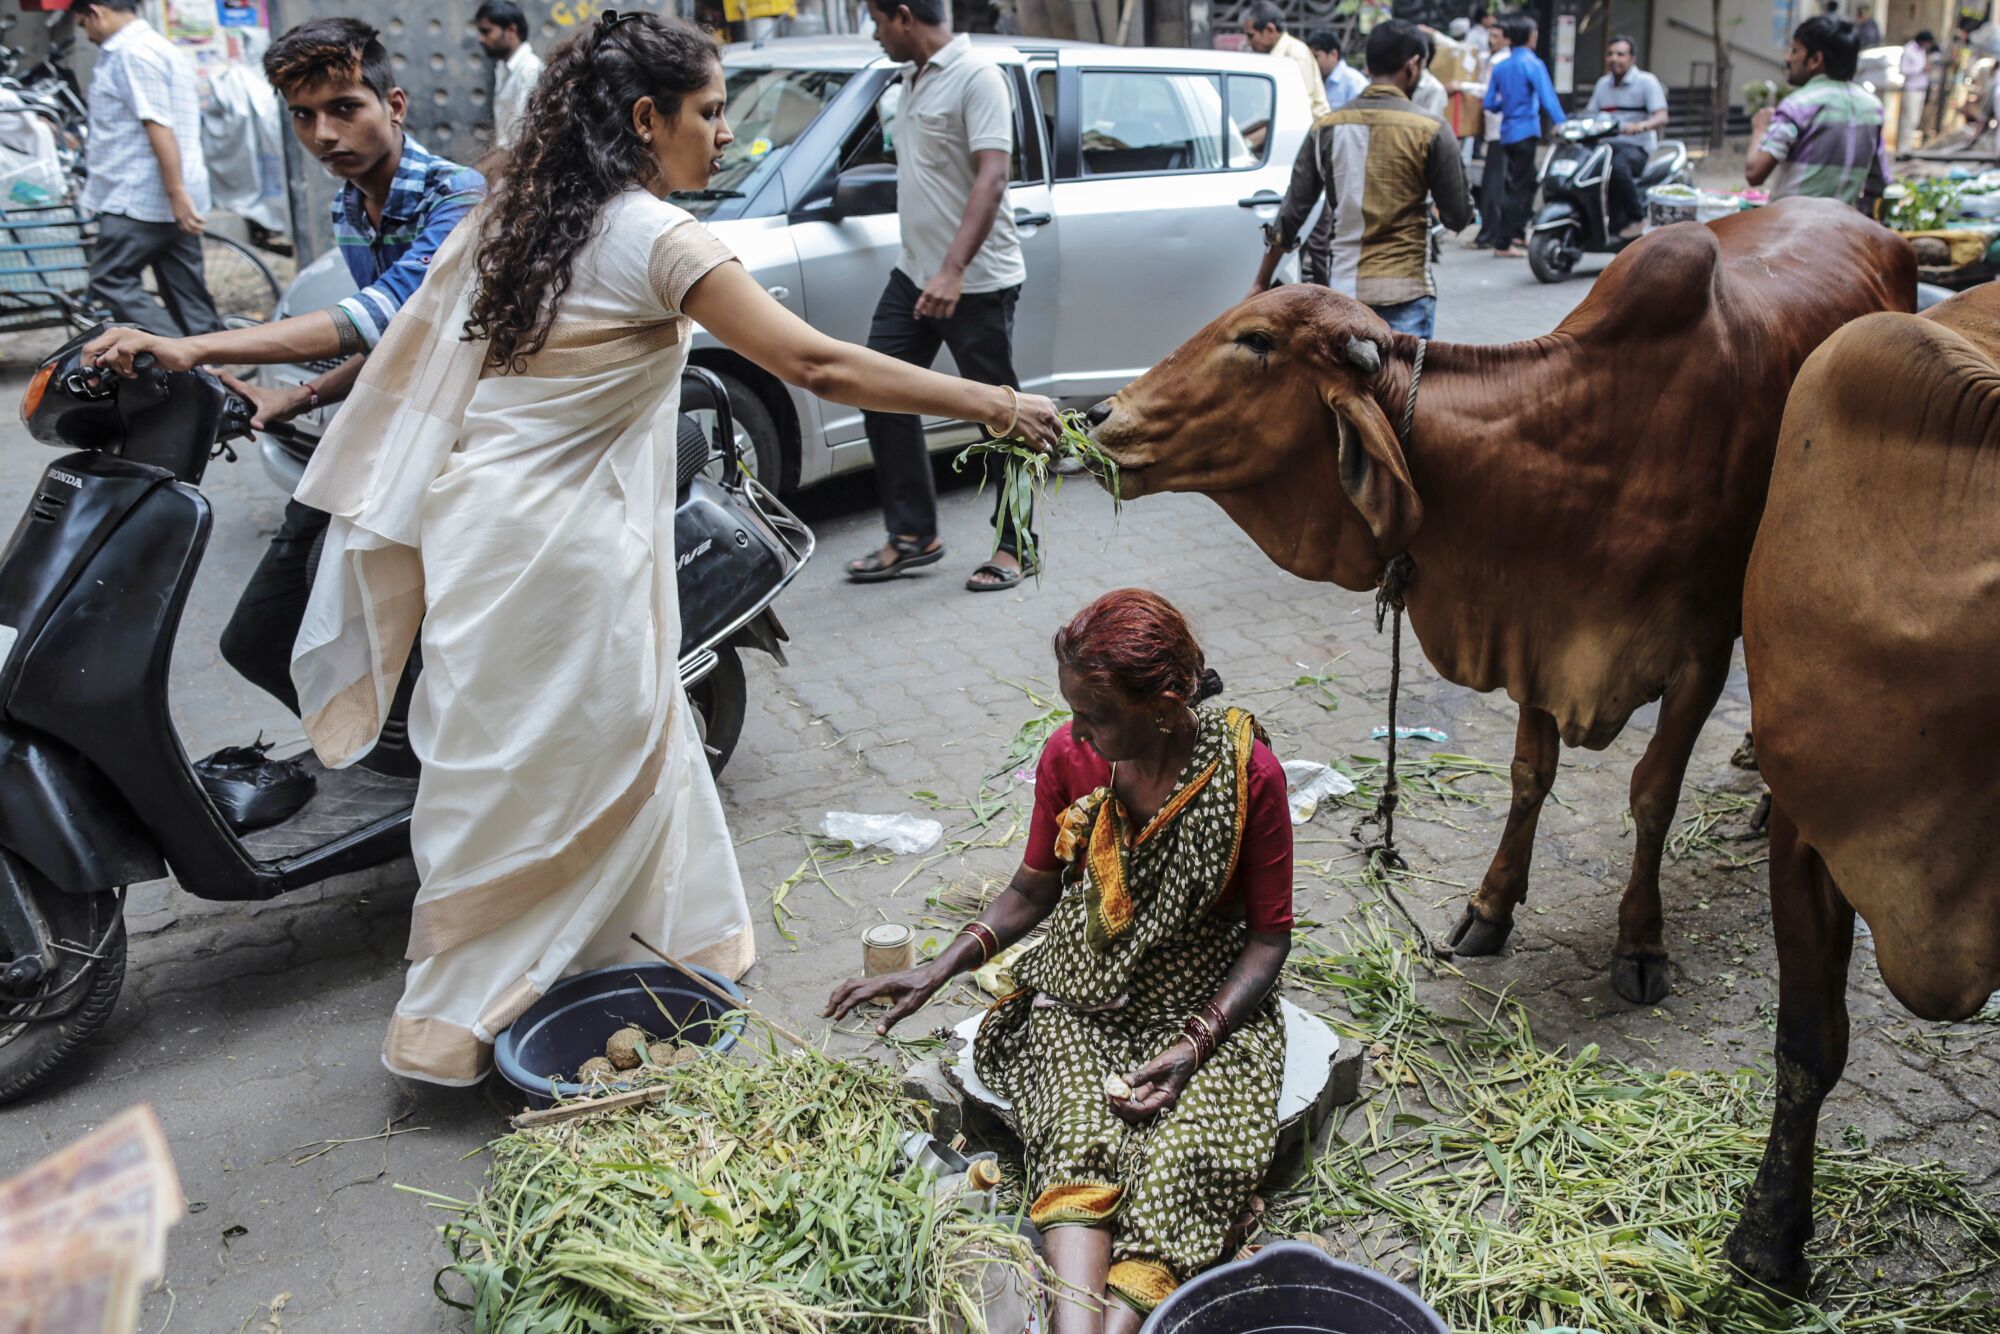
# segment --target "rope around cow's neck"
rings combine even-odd
[[[1381,634],[1386,617],[1393,622],[1391,672],[1387,709],[1386,764],[1384,781],[1375,811],[1362,817],[1353,828],[1353,837],[1366,840],[1365,830],[1372,825],[1381,831],[1380,840],[1364,844],[1369,866],[1378,873],[1378,882],[1385,896],[1410,925],[1426,956],[1436,958],[1436,947],[1390,883],[1386,873],[1407,872],[1407,863],[1394,842],[1394,814],[1399,801],[1398,760],[1398,711],[1400,687],[1402,626],[1406,591],[1415,573],[1415,563],[1406,550],[1390,558],[1378,583],[1375,612],[1376,630]],[[1411,437],[1428,340],[1418,339],[1401,422],[1398,442],[1408,468]]]

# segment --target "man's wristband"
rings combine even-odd
[[[318,389],[311,381],[301,383],[300,388],[304,390],[307,396],[306,410],[317,410],[323,405]]]

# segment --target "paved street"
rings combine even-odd
[[[1007,760],[1009,737],[1053,698],[1049,634],[1089,597],[1126,583],[1150,585],[1186,609],[1234,700],[1261,716],[1286,760],[1375,752],[1368,731],[1381,722],[1389,656],[1362,597],[1278,572],[1209,500],[1185,496],[1145,499],[1117,515],[1094,487],[1070,486],[1043,520],[1050,573],[1018,593],[972,596],[959,585],[983,554],[985,500],[962,487],[945,498],[945,564],[887,587],[848,586],[839,567],[880,537],[865,477],[805,497],[822,552],[779,606],[794,639],[788,668],[751,655],[751,719],[721,787],[752,896],[762,959],[747,979],[755,1005],[812,1034],[829,987],[860,964],[859,931],[878,920],[957,922],[924,902],[940,885],[1010,871],[1018,851],[983,847],[936,861],[850,862],[799,880],[783,896],[791,942],[774,921],[772,896],[807,856],[802,833],[830,809],[893,812],[962,801]],[[467,1328],[430,1290],[442,1253],[423,1202],[397,1186],[469,1196],[483,1171],[475,1150],[502,1128],[504,1100],[492,1091],[437,1090],[392,1079],[376,1059],[384,1023],[398,995],[413,876],[407,864],[258,906],[208,904],[164,883],[133,890],[131,971],[112,1027],[62,1087],[0,1112],[0,1175],[139,1101],[152,1101],[166,1124],[194,1214],[172,1233],[168,1288],[149,1297],[145,1329],[423,1332]],[[1629,771],[1650,732],[1651,710],[1604,753],[1569,752],[1537,837],[1535,885],[1507,956],[1467,965],[1481,981],[1518,987],[1545,1043],[1600,1041],[1610,1054],[1653,1065],[1722,1066],[1764,1058],[1773,990],[1762,869],[1730,870],[1701,855],[1668,865],[1664,880],[1677,993],[1658,1010],[1632,1011],[1610,992],[1605,972],[1630,845],[1621,820]],[[1854,1059],[1827,1112],[1828,1126],[1854,1125],[1899,1156],[1944,1158],[1991,1179],[2000,1169],[1977,1097],[1992,1086],[1992,1046],[1945,1067],[1898,1041],[1924,1029],[1887,999],[1865,950],[1857,952]],[[298,724],[243,685],[218,659],[215,635],[280,513],[281,499],[249,457],[212,471],[216,534],[176,654],[175,707],[191,755],[263,734],[297,744]],[[1442,272],[1441,337],[1493,343],[1547,331],[1588,286],[1540,287],[1524,266],[1451,249]],[[1496,840],[1505,801],[1399,827],[1425,883],[1416,906],[1437,931],[1449,927]],[[1505,767],[1512,753],[1512,706],[1441,683],[1420,665],[1406,686],[1403,721],[1445,729],[1452,749]],[[1755,791],[1726,761],[1749,716],[1740,670],[1693,759],[1688,788]],[[16,514],[49,455],[7,415],[0,433],[0,503]],[[1347,814],[1330,811],[1302,830],[1301,857],[1330,858],[1349,846]],[[1351,906],[1345,889],[1302,875],[1300,916],[1332,924]],[[867,1045],[851,1032],[834,1038],[841,1051]]]

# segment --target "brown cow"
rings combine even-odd
[[[1612,986],[1631,1002],[1656,1003],[1670,988],[1658,888],[1659,862],[1692,746],[1724,683],[1740,617],[1740,594],[1787,390],[1804,358],[1841,324],[1866,313],[1914,307],[1914,256],[1908,243],[1839,203],[1797,198],[1711,224],[1670,226],[1626,250],[1553,334],[1507,346],[1429,345],[1407,459],[1397,440],[1417,340],[1391,332],[1369,308],[1320,287],[1290,286],[1259,295],[1223,315],[1146,375],[1092,411],[1096,441],[1122,466],[1125,496],[1185,490],[1209,493],[1276,563],[1298,575],[1365,591],[1399,552],[1415,559],[1407,616],[1432,665],[1448,680],[1481,691],[1503,688],[1521,706],[1510,809],[1500,846],[1451,941],[1459,955],[1490,955],[1502,946],[1526,891],[1534,828],[1557,769],[1558,743],[1604,748],[1638,707],[1664,696],[1658,727],[1631,779],[1636,854],[1621,905]]]
[[[1744,637],[1761,770],[1772,791],[1770,890],[1780,972],[1775,1115],[1764,1163],[1728,1252],[1744,1271],[1796,1291],[1808,1277],[1801,1250],[1810,1233],[1814,1141],[1821,1102],[1843,1072],[1849,1032],[1844,991],[1856,911],[1870,926],[1880,971],[1892,992],[1918,1016],[1946,1021],[1971,1016],[2000,985],[2000,378],[2000,289],[1988,285],[1917,316],[1874,314],[1843,329],[1808,360],[1791,395],[1744,593]]]

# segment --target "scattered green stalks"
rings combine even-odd
[[[920,1108],[897,1092],[897,1074],[877,1062],[839,1062],[815,1050],[748,1061],[713,1055],[652,1076],[671,1087],[662,1102],[596,1114],[509,1135],[493,1143],[485,1188],[470,1203],[416,1191],[450,1216],[442,1230],[451,1260],[434,1285],[441,1301],[470,1312],[480,1334],[584,1334],[669,1329],[687,1334],[803,1334],[822,1331],[985,1331],[979,1294],[997,1265],[1026,1275],[1034,1263],[1025,1241],[1002,1219],[964,1213],[903,1179],[900,1137],[922,1125]],[[446,1293],[453,1276],[470,1288],[462,1301]]]
[[[1353,918],[1338,951],[1304,938],[1286,969],[1289,984],[1343,1002],[1349,1015],[1335,1027],[1369,1045],[1377,1091],[1348,1115],[1296,1197],[1272,1213],[1285,1229],[1328,1233],[1361,1260],[1404,1272],[1455,1330],[1518,1334],[1558,1327],[1633,1334],[1803,1334],[1813,1331],[1967,1334],[1994,1329],[1992,1276],[2000,1270],[2000,1215],[1966,1189],[1963,1172],[1941,1163],[1898,1163],[1853,1136],[1839,1146],[1824,1135],[1818,1149],[1813,1260],[1820,1277],[1808,1303],[1786,1304],[1730,1270],[1722,1248],[1763,1154],[1772,1096],[1769,1076],[1756,1072],[1648,1071],[1604,1055],[1594,1044],[1575,1052],[1540,1047],[1518,1002],[1469,983],[1449,965],[1428,965],[1376,904]],[[1421,998],[1426,968],[1460,986],[1460,1012],[1447,1016]]]
[[[1011,528],[1022,546],[1019,556],[1025,568],[1041,570],[1041,553],[1032,533],[1035,507],[1059,494],[1064,476],[1050,472],[1054,463],[1064,458],[1077,457],[1113,498],[1114,514],[1121,506],[1119,465],[1090,438],[1081,413],[1071,412],[1061,415],[1061,438],[1051,452],[1041,451],[1017,439],[988,440],[967,446],[954,460],[954,469],[962,471],[970,460],[999,454],[1003,461],[1000,513],[995,529],[994,553],[998,553],[1001,534]]]

